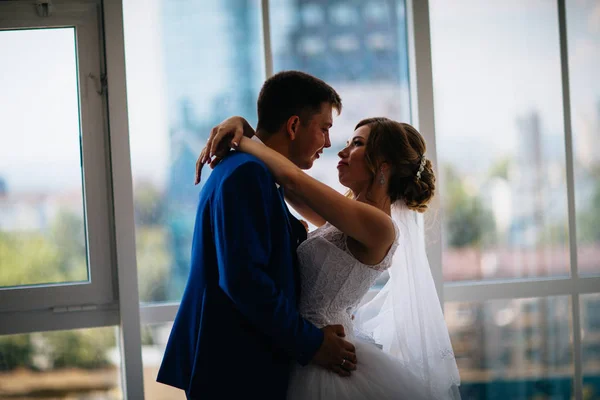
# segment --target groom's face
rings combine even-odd
[[[301,121],[297,130],[295,139],[292,141],[290,149],[290,157],[297,166],[303,169],[310,169],[317,158],[319,158],[324,148],[330,148],[331,144],[329,136],[329,131],[332,125],[332,108],[331,104],[323,103],[319,111],[307,117],[305,121]]]

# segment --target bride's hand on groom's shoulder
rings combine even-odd
[[[199,184],[201,180],[201,176],[202,170],[207,161],[205,162],[206,156],[209,152],[208,146],[205,146],[202,150],[196,162],[195,185]],[[221,161],[225,155],[217,155],[212,158],[208,158],[209,165],[211,169],[214,169]]]
[[[243,136],[250,137],[254,136],[254,131],[247,121],[243,118],[238,116],[234,116],[223,121],[212,129],[206,144],[196,162],[196,171],[195,182],[196,186],[200,182],[202,169],[205,163],[210,163],[211,168],[215,167],[229,151],[230,149],[238,146]]]
[[[350,376],[352,371],[356,370],[357,359],[354,345],[344,339],[345,335],[344,329],[342,325],[332,325],[321,328],[324,334],[324,340],[319,349],[313,358],[313,362],[334,372],[341,376]]]

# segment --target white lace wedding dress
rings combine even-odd
[[[346,334],[346,339],[355,345],[358,360],[357,369],[350,377],[341,377],[330,371],[313,364],[305,366],[295,365],[292,370],[287,399],[296,400],[316,400],[320,399],[353,400],[412,400],[429,399],[426,389],[419,379],[411,372],[411,367],[383,351],[370,339],[356,332],[353,326],[352,313],[363,297],[383,271],[391,267],[393,255],[398,246],[399,229],[396,225],[396,239],[385,258],[379,264],[370,266],[361,263],[352,255],[347,246],[345,235],[331,224],[327,224],[310,233],[308,239],[300,245],[297,251],[300,263],[301,283],[300,314],[318,327],[336,324],[343,324]]]

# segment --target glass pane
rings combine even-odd
[[[347,191],[338,182],[337,164],[339,160],[336,154],[342,149],[354,130],[355,125],[363,118],[380,116],[410,122],[410,107],[405,6],[402,0],[389,1],[375,0],[361,2],[331,0],[314,2],[283,0],[270,0],[270,9],[271,25],[271,33],[274,68],[275,72],[292,69],[306,72],[324,80],[335,88],[343,99],[343,113],[335,119],[330,134],[332,147],[327,149],[309,172],[314,177],[342,192]]]
[[[521,2],[491,2],[484,0],[466,0],[451,3],[443,0],[434,0],[430,3],[436,135],[444,212],[443,243],[444,277],[446,281],[552,277],[567,276],[570,270],[569,261],[565,156],[557,3],[549,1]]]
[[[188,277],[193,227],[200,186],[193,186],[195,161],[212,127],[230,115],[244,115],[255,125],[256,101],[264,77],[260,1],[157,1],[124,0],[124,11],[128,101],[133,179],[140,302],[179,301]]]
[[[118,400],[123,398],[120,382],[120,364],[118,360],[119,351],[116,339],[116,329],[111,327],[0,336],[0,398],[6,398],[23,400],[40,399]]]
[[[160,367],[168,339],[172,327],[172,323],[146,325],[142,327],[142,353],[144,373],[144,392],[146,400],[186,400],[185,392],[176,388],[156,382],[156,378]]]
[[[0,53],[3,61],[0,68],[0,287],[83,281],[88,280],[87,256],[83,198],[78,81],[74,28],[0,31]]]
[[[597,74],[600,69],[600,1],[574,1],[567,1],[567,17],[571,104],[574,147],[574,163],[578,245],[578,272],[583,275],[600,274],[600,153],[597,148],[600,137],[600,81]]]
[[[461,377],[460,391],[463,399],[571,399],[573,379],[571,313],[569,296],[541,298],[497,300],[480,303],[458,303],[450,302],[445,304],[445,316]]]
[[[600,399],[600,294],[580,295],[580,309],[582,325],[582,351],[583,373],[583,391],[585,399]]]

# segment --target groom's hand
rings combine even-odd
[[[355,370],[357,361],[354,345],[342,338],[346,336],[342,325],[327,326],[322,328],[324,335],[323,343],[313,358],[313,362],[326,368],[331,370],[341,376],[350,376],[351,372]]]

